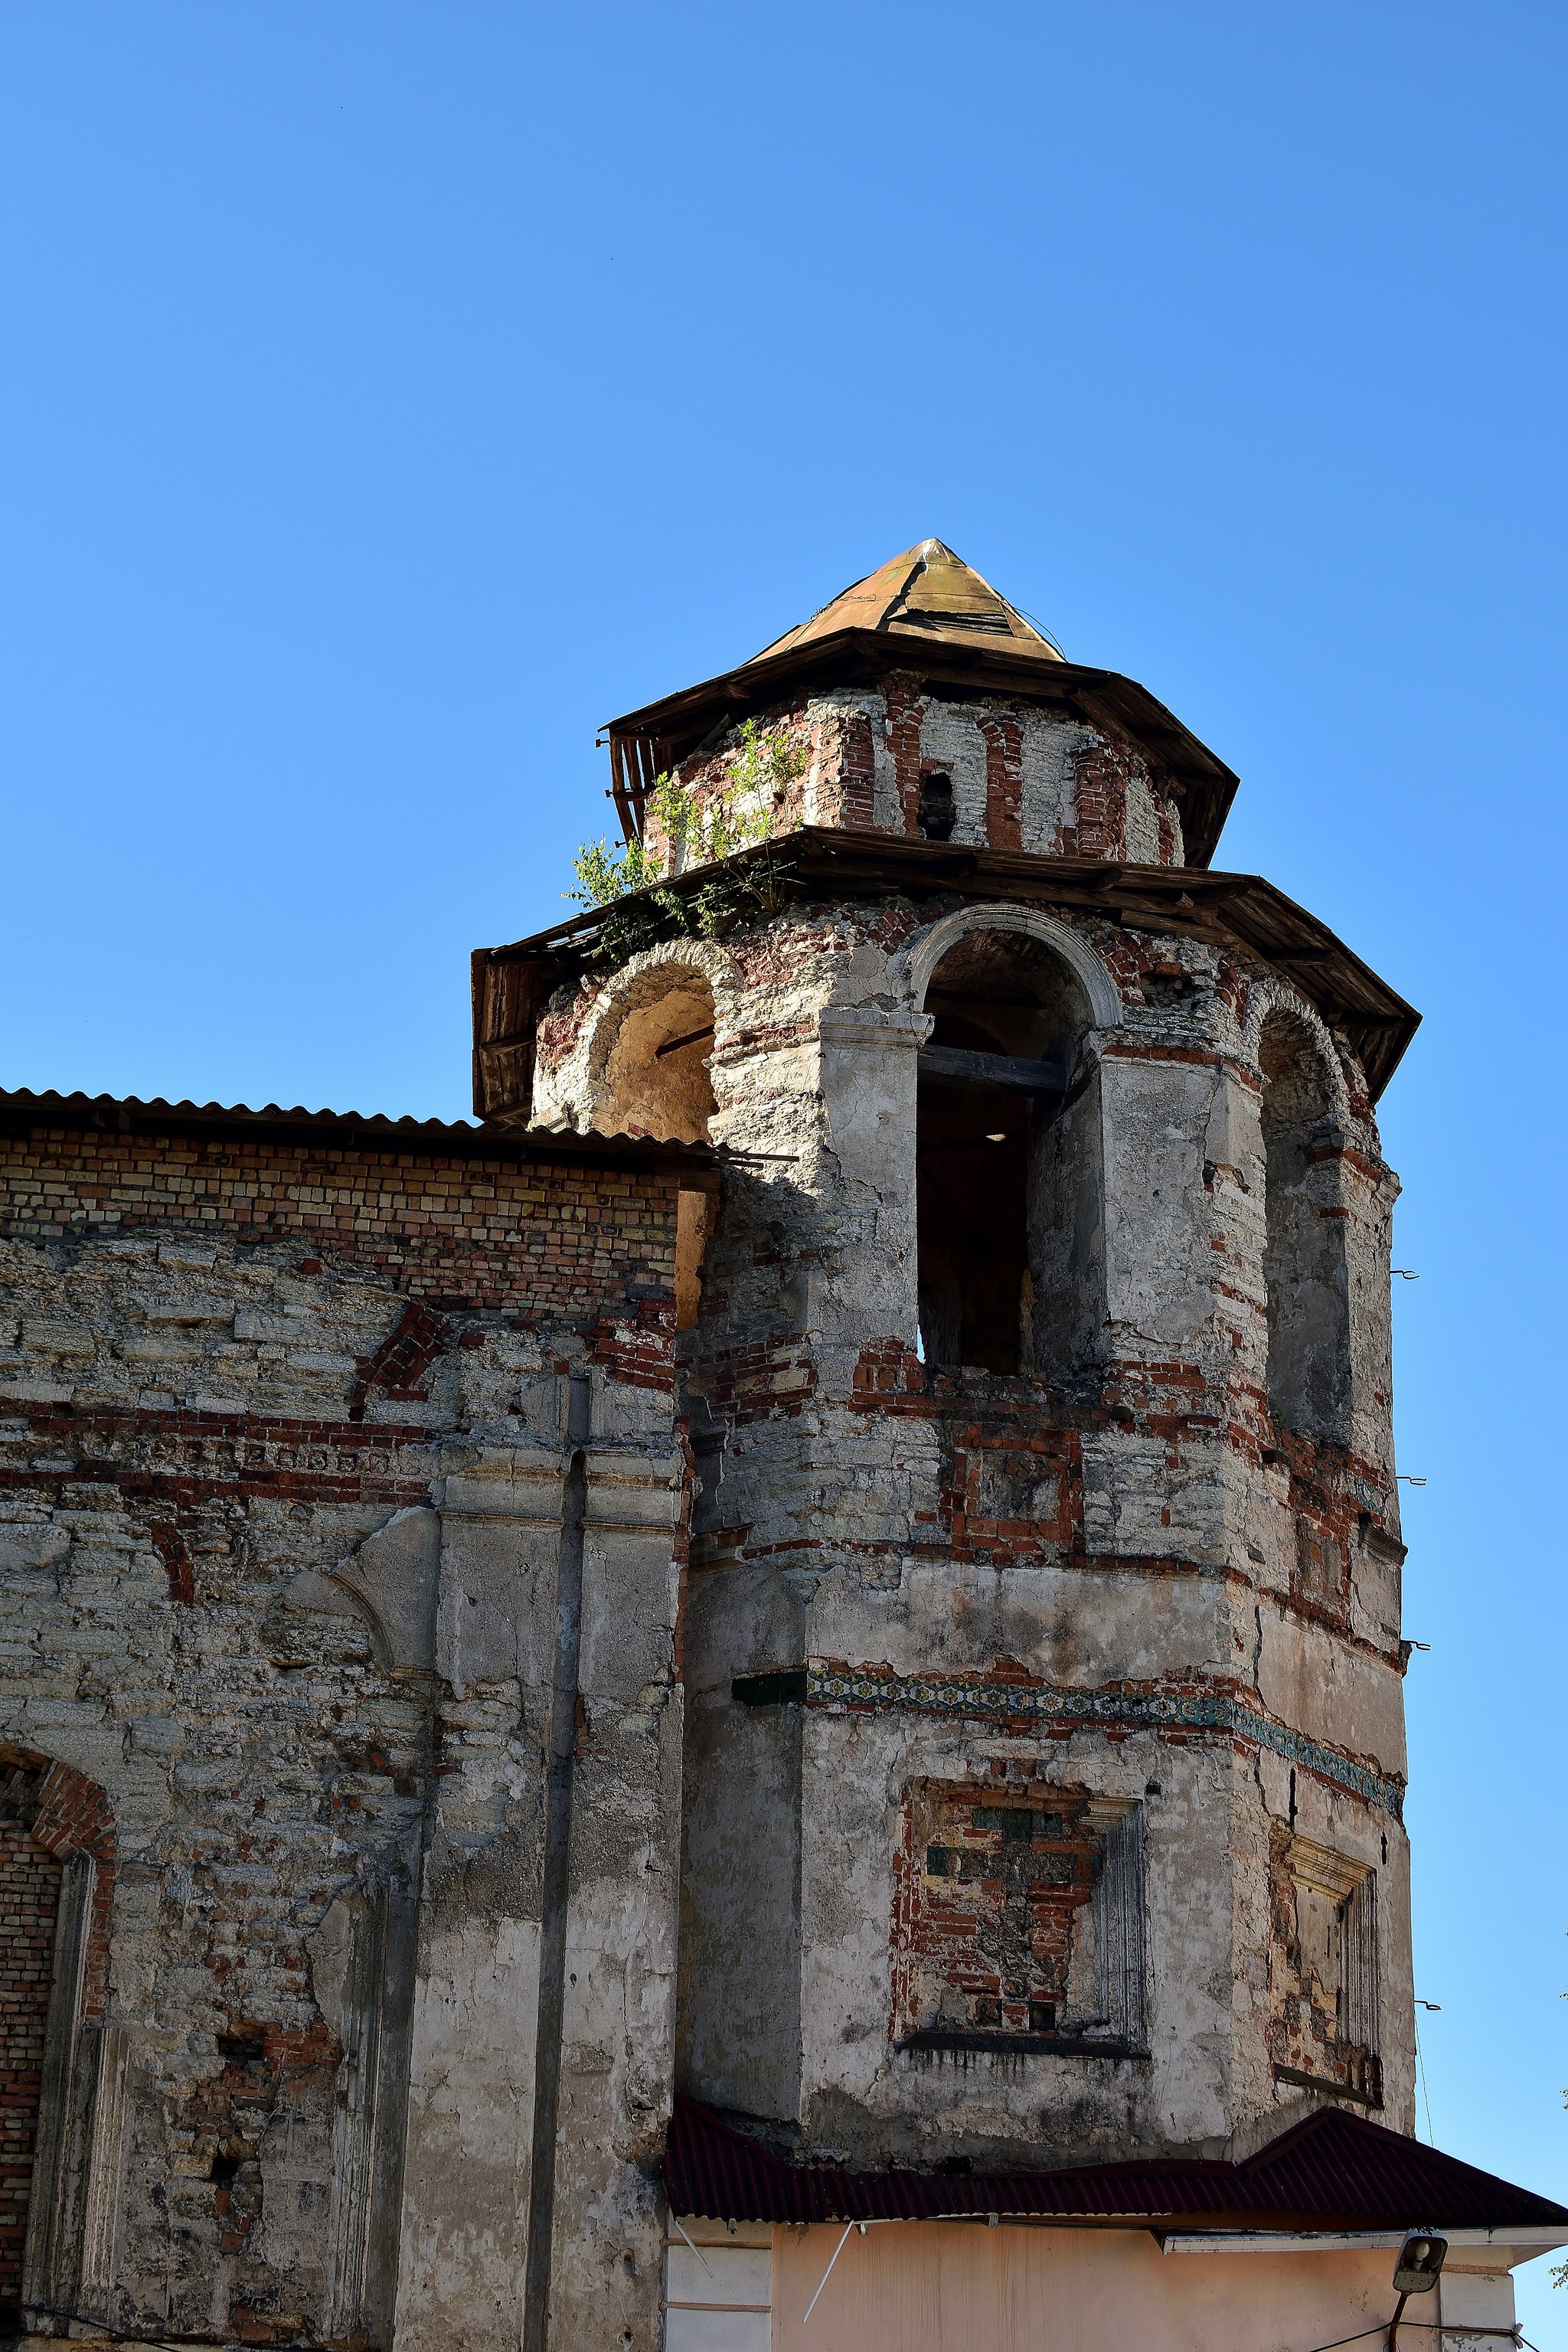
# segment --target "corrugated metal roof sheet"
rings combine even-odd
[[[1050,2172],[984,2175],[909,2169],[869,2171],[796,2160],[764,2139],[734,2128],[695,2102],[678,2098],[663,2163],[668,2195],[675,2211],[721,2221],[807,2222],[956,2217],[982,2214],[1152,2227],[1198,2220],[1209,2226],[1324,2231],[1418,2227],[1488,2228],[1562,2223],[1568,2235],[1568,2210],[1434,2149],[1334,2107],[1316,2111],[1246,2161],[1166,2159],[1063,2168]]]
[[[708,1168],[720,1157],[710,1145],[615,1135],[430,1119],[269,1105],[260,1108],[22,1089],[0,1089],[0,1132],[14,1134],[59,1128],[97,1132],[207,1134],[280,1139],[448,1157],[517,1160],[549,1158]]]

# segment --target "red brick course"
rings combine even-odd
[[[1112,859],[1126,856],[1127,797],[1130,758],[1110,742],[1102,740],[1093,748],[1081,752],[1075,761],[1077,826],[1064,829],[1063,852],[1068,856]]]
[[[816,1389],[817,1370],[808,1343],[798,1336],[777,1341],[757,1339],[716,1353],[711,1393],[713,1405],[736,1425],[800,1412]]]
[[[849,829],[872,830],[876,824],[874,748],[870,719],[866,713],[852,713],[844,718],[838,731],[839,751],[838,770],[839,801],[836,816],[822,821],[837,823]]]

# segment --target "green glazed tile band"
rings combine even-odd
[[[1039,1685],[1001,1683],[978,1675],[905,1675],[809,1664],[805,1666],[735,1678],[735,1699],[754,1706],[796,1703],[877,1709],[902,1708],[932,1715],[1165,1730],[1215,1731],[1255,1743],[1402,1818],[1404,1784],[1261,1714],[1227,1693],[1064,1689]]]

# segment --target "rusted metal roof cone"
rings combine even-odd
[[[1060,662],[1064,656],[1045,635],[945,543],[932,537],[897,555],[822,606],[808,620],[763,649],[758,659],[828,637],[847,627],[915,635],[923,640],[969,644],[978,637],[1005,638],[1048,661]]]

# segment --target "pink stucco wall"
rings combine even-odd
[[[896,2222],[851,2235],[806,2326],[802,2321],[840,2236],[839,2228],[781,2229],[774,2232],[773,2352],[1310,2352],[1363,2329],[1385,2328],[1394,2307],[1392,2254],[1385,2250],[1302,2253],[1164,2254],[1147,2231]],[[1434,2345],[1434,2335],[1425,2328],[1409,2336],[1411,2347]]]

